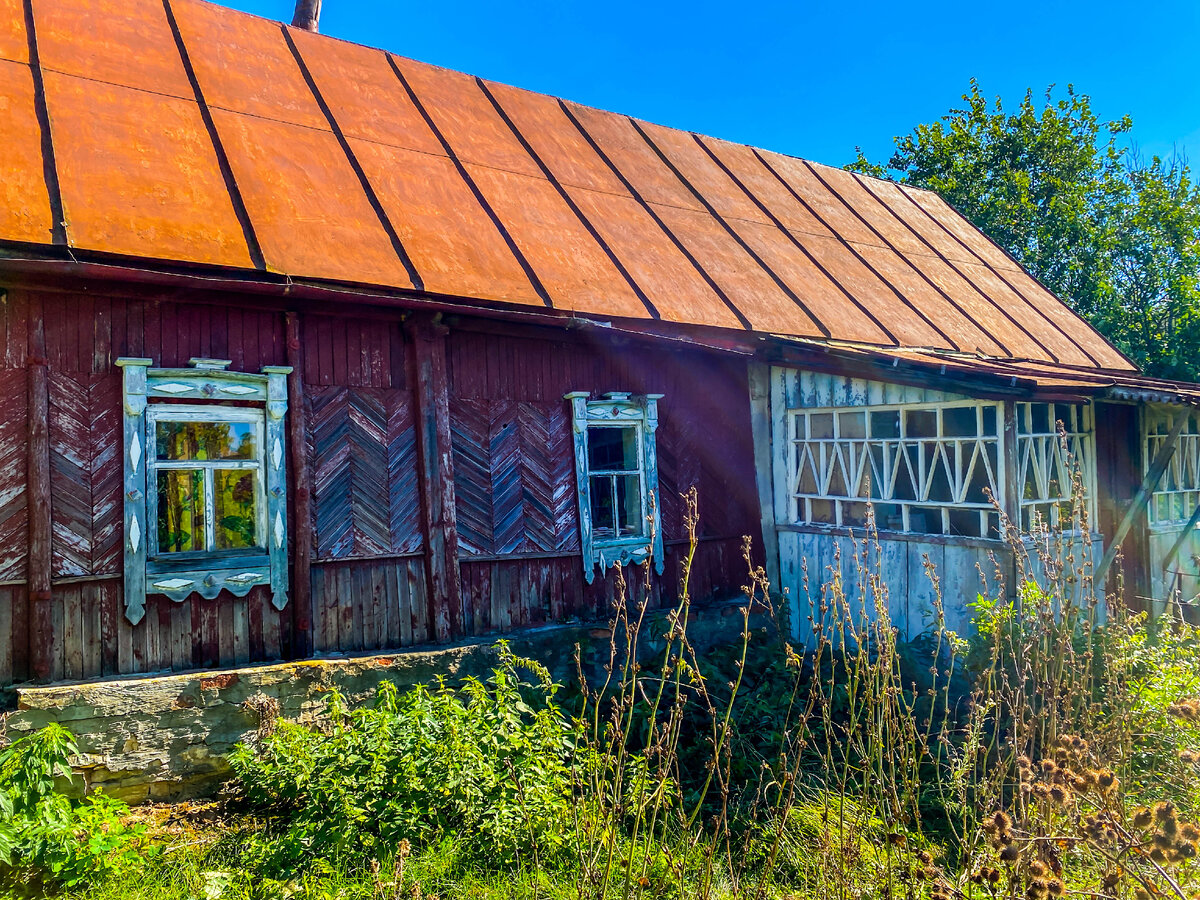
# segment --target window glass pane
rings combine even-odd
[[[636,475],[615,477],[618,508],[621,514],[619,536],[625,537],[643,534],[643,516],[641,506],[640,476]]]
[[[953,407],[945,409],[943,413],[944,429],[944,435],[951,437],[972,437],[977,435],[977,411],[975,407]]]
[[[871,436],[875,438],[895,438],[900,436],[900,414],[898,410],[887,410],[889,411],[871,412],[870,419]]]
[[[194,469],[158,470],[157,477],[158,514],[158,548],[160,553],[194,552],[207,550],[205,535],[204,475],[202,470]]]
[[[163,460],[194,460],[198,461],[224,459],[255,459],[257,452],[255,426],[248,422],[216,422],[160,421],[156,425],[157,458]]]
[[[250,548],[259,546],[257,534],[257,472],[253,470],[215,469],[213,473],[214,482],[215,550]]]
[[[840,436],[844,438],[865,438],[865,412],[845,412],[840,414],[839,419],[839,428]]]
[[[589,480],[591,514],[593,533],[594,538],[598,540],[611,538],[615,536],[615,528],[613,476],[592,476]]]
[[[937,437],[937,410],[908,410],[905,414],[905,437],[924,437],[933,438]]]
[[[639,471],[637,429],[632,427],[592,426],[588,430],[588,463],[590,472],[611,471]]]
[[[829,413],[823,413],[819,414],[811,414],[810,419],[811,438],[831,438],[834,436],[833,429],[833,414]]]
[[[1048,405],[1043,403],[1035,403],[1030,405],[1032,431],[1035,433],[1052,433],[1053,426],[1049,419],[1050,415]]]
[[[987,406],[982,409],[983,419],[983,436],[997,436],[998,432],[997,427],[997,409],[993,406]]]

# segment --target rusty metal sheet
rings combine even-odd
[[[630,197],[568,186],[566,190],[603,239],[613,251],[662,317],[668,321],[740,329],[743,325],[640,203]]]
[[[822,270],[848,294],[869,311],[902,345],[924,347],[950,347],[945,338],[926,322],[837,238],[812,235],[801,232],[791,232],[793,237],[802,244]],[[846,306],[854,306],[849,299],[845,299]]]
[[[51,243],[53,220],[47,188],[44,178],[41,129],[36,117],[33,78],[28,66],[0,59],[0,158],[3,168],[0,174],[0,239],[36,243]]]
[[[73,0],[69,4],[57,0],[32,0],[40,62],[44,68],[129,87],[152,91],[188,100],[194,99],[194,92],[188,79],[163,7],[161,0],[123,0],[119,4],[106,0]]]
[[[813,165],[813,171],[840,199],[859,214],[901,257],[933,283],[962,313],[999,345],[1001,354],[1027,358],[1045,357],[1046,351],[1016,323],[1028,326],[1025,308],[1013,310],[991,299],[981,292],[956,269],[939,256],[911,229],[872,193],[867,190],[857,176],[843,170]]]
[[[171,6],[206,102],[209,106],[328,131],[328,124],[283,36],[280,24],[198,0],[171,0]]]
[[[291,34],[319,90],[343,133],[347,136],[436,155],[445,156],[444,149],[416,108],[382,51],[328,38],[298,29],[292,29]]]
[[[395,56],[396,64],[439,130],[462,161],[540,178],[544,177],[540,169],[479,87],[474,77]]]
[[[297,276],[411,288],[412,283],[335,136],[330,132],[214,109],[213,118],[269,269]]]
[[[648,310],[613,263],[554,187],[541,176],[532,177],[483,166],[467,165],[468,171],[491,207],[506,225],[512,237],[547,290],[556,309],[626,318],[648,318]]]
[[[978,263],[978,258],[940,226],[895,183],[859,175],[858,182],[869,191],[898,218],[902,221],[938,254],[951,262]]]
[[[1038,340],[1052,356],[1054,361],[1074,365],[1092,365],[1092,362],[1076,343],[1044,319],[1038,321],[1030,317],[1030,324]],[[1011,310],[1017,310],[1025,307],[1024,301],[999,274],[982,264],[965,264],[959,264],[960,269],[988,295]],[[1045,352],[1039,352],[1028,358],[1045,359]]]
[[[703,142],[742,185],[780,222],[790,231],[828,237],[833,235],[779,180],[775,175],[762,164],[751,147],[709,137],[701,137]]]
[[[56,162],[69,242],[76,247],[112,253],[242,267],[251,266],[248,248],[224,183],[213,147],[196,103],[53,72],[44,73],[47,105],[55,139]]]
[[[24,0],[0,0],[0,60],[5,60],[23,63],[29,63],[29,48],[28,37],[25,26]]]
[[[834,232],[845,241],[861,244],[880,244],[879,239],[855,216],[853,212],[825,187],[816,177],[805,161],[769,151],[760,151],[761,158],[816,215]]]
[[[936,221],[961,241],[1000,276],[1037,311],[1043,315],[1081,351],[1098,365],[1117,370],[1128,370],[1136,368],[1061,300],[1034,279],[986,236],[972,225],[938,195],[929,191],[905,187],[904,191]]]
[[[753,330],[803,336],[822,337],[822,330],[812,318],[772,280],[768,273],[748,254],[708,212],[654,204],[655,213],[705,269],[729,300],[749,322]]]
[[[422,279],[426,289],[432,292],[542,306],[541,300],[508,245],[449,158],[353,138],[349,140],[353,150]]]
[[[967,352],[981,352],[991,355],[1005,355],[1003,349],[931,285],[915,270],[890,249],[872,245],[856,245],[855,249],[873,269],[931,322],[960,350]]]
[[[662,161],[637,131],[628,117],[570,103],[569,108],[579,123],[607,157],[645,201],[652,203],[701,211],[705,208],[679,179]]]
[[[733,218],[727,220],[742,239],[757,255],[788,287],[808,311],[810,316],[825,326],[831,339],[874,344],[890,344],[894,343],[884,330],[858,307],[851,303],[796,245],[787,233],[773,224],[765,224]]]
[[[487,86],[518,130],[560,184],[628,196],[629,192],[612,170],[600,157],[562,110],[556,98],[488,81]]]

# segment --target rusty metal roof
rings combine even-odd
[[[705,326],[841,346],[970,359],[1001,372],[1000,360],[1028,360],[1067,371],[1133,371],[1128,360],[935,194],[582,106],[303,31],[197,0],[0,0],[0,244],[66,246],[72,251],[285,275],[294,279],[450,297],[664,328]]]

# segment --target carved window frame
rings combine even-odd
[[[192,358],[192,368],[151,368],[153,359],[123,358],[116,361],[123,371],[124,563],[125,614],[135,626],[144,617],[146,594],[161,594],[178,603],[196,594],[212,601],[224,589],[243,597],[256,585],[270,585],[275,609],[286,607],[288,585],[287,558],[286,431],[283,420],[287,409],[287,366],[267,366],[258,374],[226,371],[230,361]],[[147,517],[156,504],[148,498],[148,474],[156,442],[151,406],[178,406],[182,415],[222,422],[222,410],[230,410],[229,421],[261,421],[264,507],[259,512],[264,516],[266,549],[257,555],[242,551],[214,551],[184,560],[150,556],[151,530],[158,526]]]
[[[657,402],[665,395],[659,394],[634,395],[624,392],[609,392],[601,399],[591,401],[589,392],[568,392],[563,398],[571,404],[582,559],[585,579],[589,584],[593,582],[597,565],[602,571],[614,565],[638,565],[652,558],[655,571],[661,575],[664,571],[663,548],[657,467],[656,434],[658,423]],[[640,450],[639,469],[641,489],[641,506],[647,526],[641,534],[623,537],[597,538],[593,528],[588,446],[588,434],[594,429],[615,426],[637,428]]]

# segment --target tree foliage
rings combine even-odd
[[[1068,86],[1064,95],[1049,87],[1040,103],[1028,90],[1015,110],[1006,109],[999,98],[989,102],[973,79],[963,107],[895,139],[896,150],[886,165],[871,162],[862,154],[847,168],[935,190],[1094,325],[1150,375],[1195,380],[1200,372],[1200,192],[1183,158],[1145,160],[1128,145],[1131,117],[1103,123],[1092,110],[1090,98]]]

